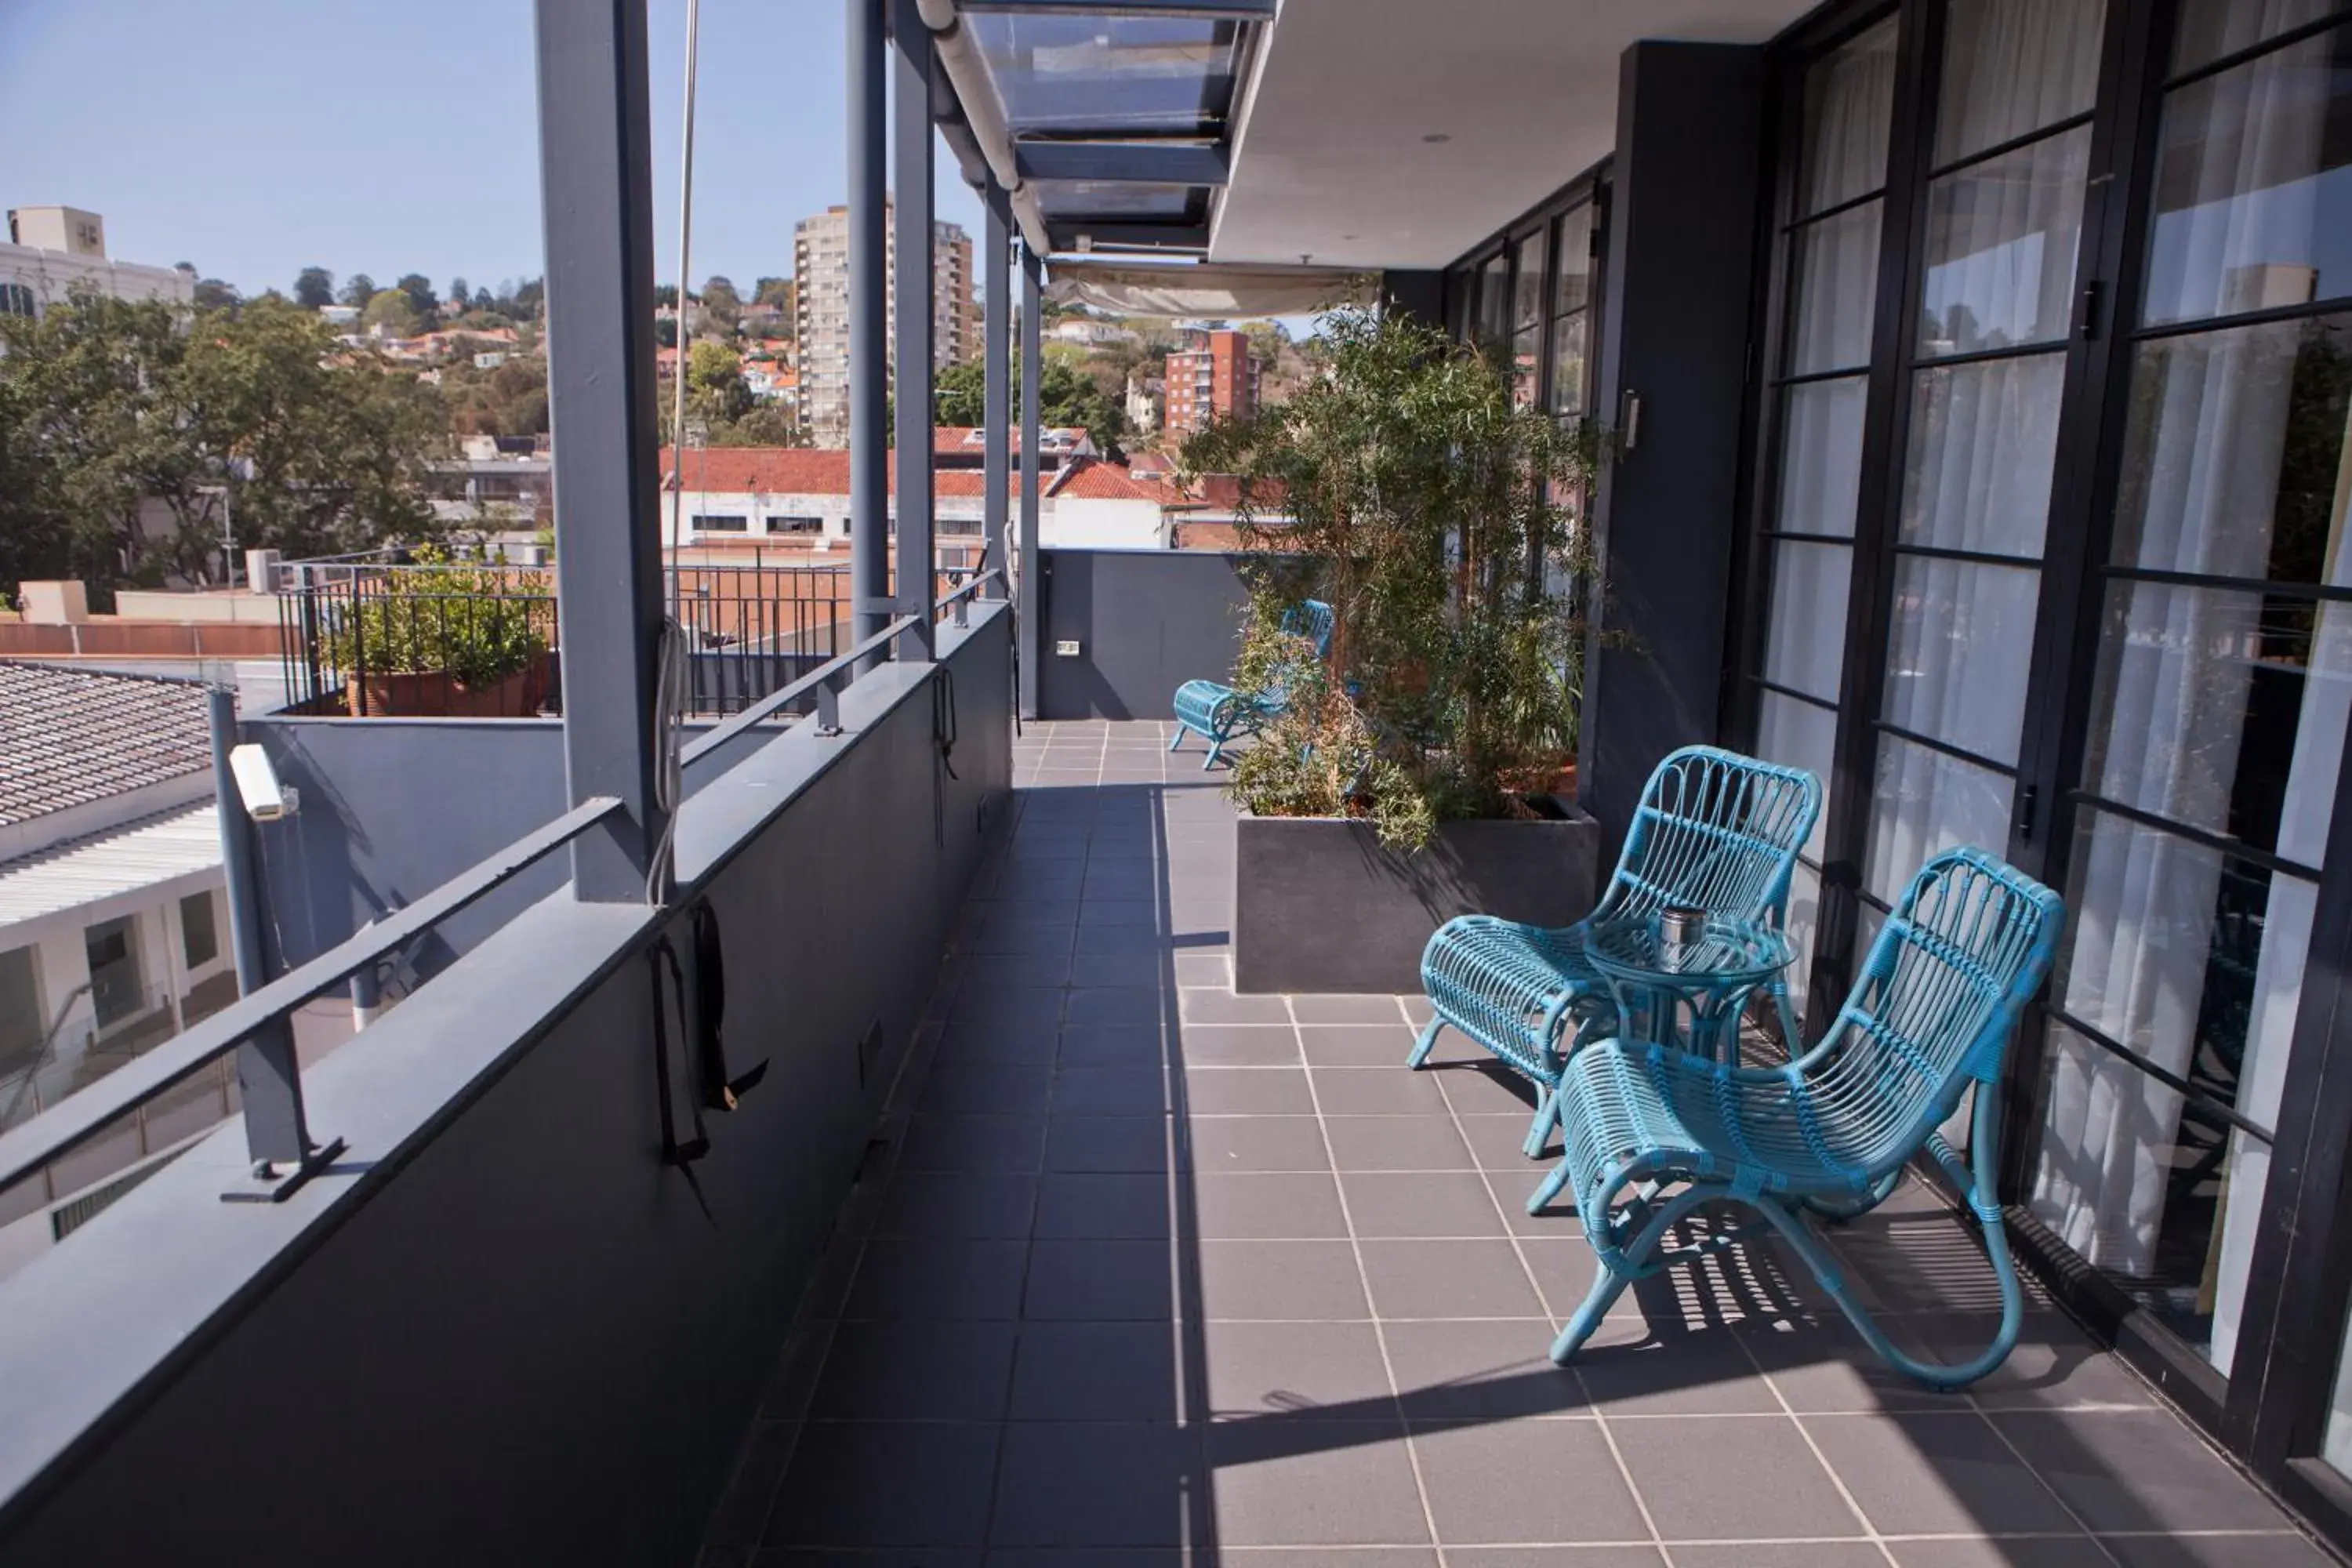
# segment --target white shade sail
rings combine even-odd
[[[1369,305],[1377,298],[1377,274],[1307,267],[1227,265],[1134,265],[1055,260],[1045,295],[1058,305],[1085,307],[1111,315],[1223,319],[1310,315],[1344,305]]]

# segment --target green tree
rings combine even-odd
[[[367,328],[381,328],[385,335],[399,337],[414,336],[419,329],[416,310],[409,295],[398,289],[387,289],[376,292],[367,302],[361,318],[361,324]]]
[[[198,280],[194,286],[193,302],[198,310],[234,309],[240,301],[240,296],[233,285],[215,278],[205,278]]]
[[[757,404],[737,420],[711,427],[710,444],[720,447],[805,447],[810,445],[810,435],[788,409],[780,404]]]
[[[755,403],[743,376],[735,353],[720,342],[704,340],[692,342],[686,369],[688,412],[714,426],[743,417]]]
[[[1118,456],[1128,429],[1123,404],[1069,364],[1048,356],[1043,363],[1039,378],[1040,422],[1048,426],[1083,426],[1106,455]],[[975,426],[985,422],[984,368],[979,361],[970,361],[943,369],[934,382],[934,420],[937,425]],[[1020,356],[1013,355],[1013,385],[1017,397]]]
[[[470,306],[470,295],[466,279],[461,275],[452,278],[447,295],[447,302],[454,309],[461,313]]]
[[[430,321],[437,312],[438,299],[433,285],[423,274],[411,273],[401,277],[393,286],[407,298],[413,313],[421,321]]]
[[[293,285],[295,301],[304,308],[314,310],[334,303],[333,274],[323,267],[312,266],[304,268],[298,275]]]
[[[713,275],[706,282],[699,297],[705,310],[714,319],[732,326],[740,317],[742,302],[731,281],[722,275]]]
[[[794,279],[787,277],[761,277],[755,281],[754,303],[765,305],[774,305],[789,312],[796,300]]]
[[[377,290],[372,278],[367,274],[362,272],[351,275],[345,281],[339,294],[340,302],[347,306],[363,308],[370,303]]]

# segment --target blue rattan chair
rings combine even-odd
[[[1617,1029],[1610,991],[1583,954],[1586,930],[1594,919],[1646,916],[1665,906],[1693,906],[1720,920],[1782,921],[1798,850],[1812,831],[1822,801],[1820,783],[1811,773],[1709,747],[1688,747],[1668,754],[1651,775],[1612,877],[1591,917],[1565,928],[1540,928],[1482,915],[1462,916],[1440,927],[1425,948],[1421,974],[1434,1013],[1409,1055],[1408,1066],[1423,1066],[1441,1029],[1449,1025],[1535,1082],[1540,1097],[1525,1148],[1530,1159],[1539,1155],[1553,1124],[1559,1079],[1577,1045]],[[1783,978],[1769,986],[1789,1039],[1797,1039]]]
[[[1747,1205],[1788,1239],[1871,1346],[1898,1371],[1936,1389],[1965,1386],[1999,1366],[2015,1342],[2022,1301],[1996,1196],[2003,1061],[2020,1014],[2048,972],[2065,915],[2056,894],[1981,851],[1958,848],[1936,857],[1917,875],[1878,935],[1842,1012],[1819,1047],[1783,1068],[1735,1068],[1645,1042],[1597,1041],[1573,1057],[1559,1089],[1565,1156],[1528,1205],[1533,1213],[1569,1185],[1600,1266],[1591,1292],[1552,1347],[1555,1363],[1567,1363],[1629,1282],[1740,1238],[1736,1232],[1667,1254],[1660,1247],[1671,1227],[1698,1205],[1727,1202]],[[2003,1304],[2000,1325],[1985,1352],[1958,1366],[1923,1362],[1896,1349],[1857,1302],[1804,1207],[1813,1202],[1846,1213],[1889,1190],[1907,1162],[1925,1149],[1958,1185],[1982,1231]],[[1937,1131],[1972,1082],[1976,1091],[1968,1163]]]
[[[1200,733],[1210,745],[1202,768],[1212,767],[1220,760],[1224,744],[1239,735],[1255,732],[1264,721],[1282,712],[1287,701],[1289,681],[1279,675],[1262,690],[1254,694],[1240,692],[1231,686],[1206,679],[1189,680],[1177,689],[1172,703],[1177,727],[1168,750],[1175,752],[1187,732]],[[1282,627],[1286,634],[1311,640],[1316,659],[1328,657],[1335,616],[1329,604],[1309,599],[1286,612]]]

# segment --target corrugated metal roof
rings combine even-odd
[[[206,692],[201,684],[0,659],[0,825],[17,823],[207,769],[211,764]]]
[[[222,858],[215,807],[210,804],[173,810],[0,865],[0,929],[154,886],[220,866]]]

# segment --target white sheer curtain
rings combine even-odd
[[[2136,422],[2116,520],[2121,563],[2260,581],[2265,576],[2302,324],[2289,322],[2159,341],[2143,352],[2133,380]],[[2323,119],[2312,103],[2326,88],[2325,38],[2317,72],[2305,45],[2180,90],[2167,110],[2168,163],[2159,185],[2184,197],[2158,219],[2148,312],[2158,321],[2250,307],[2284,270],[2311,255]],[[2098,793],[2160,817],[2226,833],[2260,601],[2252,595],[2144,583],[2119,588],[2109,604],[2090,773]],[[2063,1002],[2070,1012],[2165,1068],[2183,1073],[2194,1049],[2222,868],[2221,856],[2169,834],[2097,816],[2079,847],[2069,900],[2075,923]],[[2127,1276],[2154,1268],[2182,1098],[2126,1062],[2062,1037],[2053,1052],[2033,1209],[2091,1263]],[[2241,1099],[2274,1090],[2309,925],[2290,879],[2273,879],[2259,970],[2255,1017],[2241,1073]],[[2215,1344],[2224,1365],[2223,1307],[2233,1337],[2252,1226],[2234,1180],[2219,1266],[2238,1278],[2217,1288]],[[2329,709],[2333,677],[2321,674],[2305,689],[2314,748],[2328,749]],[[2304,796],[2320,834],[2332,788]],[[2341,648],[2319,647],[2314,661],[2341,658]]]
[[[1863,33],[1808,72],[1803,157],[1797,216],[1821,211],[1882,185],[1885,177],[1895,66],[1896,24],[1892,17]]]
[[[2144,567],[2258,580],[2266,574],[2271,500],[2278,493],[2298,325],[2289,324],[2160,342],[2141,357],[2134,396],[2148,399],[2147,425],[2136,433],[2120,510],[2137,525],[2129,560]],[[2245,717],[2258,599],[2252,595],[2142,583],[2120,588],[2109,605],[2092,757],[2096,792],[2158,817],[2225,832]],[[2222,868],[2221,856],[2177,836],[2101,816],[2080,846],[2070,900],[2076,925],[2063,1000],[2067,1011],[2175,1074],[2185,1074],[2194,1047]],[[2178,1131],[2181,1097],[2130,1064],[2088,1045],[2053,1054],[2034,1210],[2091,1263],[2130,1276],[2151,1270],[2167,1197],[2165,1151]]]
[[[1938,166],[2092,108],[2096,87],[2104,7],[2103,0],[1955,0],[1948,21],[1945,71],[1934,157]]]

